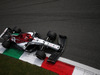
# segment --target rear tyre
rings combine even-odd
[[[2,44],[2,46],[6,48],[10,48],[11,42],[9,41],[4,41]]]
[[[14,33],[20,33],[21,31],[21,29],[16,27],[12,30],[16,32]]]
[[[40,58],[38,59],[44,60],[46,57],[46,55],[44,51],[37,51],[36,54],[37,58]]]

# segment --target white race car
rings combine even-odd
[[[53,32],[49,31],[47,34],[47,36],[45,40],[40,38],[39,34],[36,32],[22,32],[20,28],[16,28],[16,27],[12,29],[10,28],[6,28],[0,36],[1,39],[3,39],[2,46],[6,48],[11,48],[9,47],[15,48],[21,50],[23,50],[29,52],[37,51],[36,54],[36,55],[39,59],[43,59],[42,60],[46,58],[45,50],[49,50],[47,49],[50,48],[53,50],[54,50],[54,51],[48,59],[47,61],[53,63],[55,63],[57,60],[61,55],[63,53],[65,44],[67,37],[62,35],[59,35],[58,42],[58,44],[55,44],[53,43],[56,39],[57,34]]]

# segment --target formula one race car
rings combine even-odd
[[[15,48],[19,50],[23,50],[29,52],[31,52],[36,51],[36,55],[39,59],[44,60],[46,57],[45,50],[49,50],[50,49],[54,50],[54,51],[48,59],[47,61],[53,63],[55,63],[57,60],[61,55],[63,53],[65,44],[67,37],[62,35],[59,35],[58,44],[56,44],[52,43],[56,40],[57,34],[53,32],[49,31],[47,34],[47,36],[45,40],[44,39],[40,39],[39,33],[35,32],[22,32],[20,28],[14,27],[16,28],[10,29],[12,28],[6,28],[0,36],[1,39],[3,39],[2,46],[6,48]]]

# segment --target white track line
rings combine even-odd
[[[100,75],[100,70],[94,68],[83,64],[78,62],[80,62],[73,61],[69,59],[66,59],[67,58],[61,57],[58,60],[63,62],[75,66],[75,67],[79,67],[83,69],[88,70],[87,72],[89,72],[90,71],[92,73],[92,72],[98,75]],[[40,62],[39,60],[37,60],[36,56],[33,53],[27,53],[27,52],[24,52],[23,55],[19,59],[27,62],[30,62],[31,64],[36,64],[37,66],[41,66],[41,65],[43,61]],[[0,52],[1,54],[5,51],[5,48],[1,46],[1,43],[0,43]],[[46,53],[46,55],[48,57],[50,56],[50,54]],[[27,55],[27,58],[23,56],[26,56]],[[32,59],[29,58],[32,57]],[[84,74],[87,75],[87,73]],[[90,74],[93,75],[93,74]],[[38,62],[39,62],[39,63]]]
[[[41,66],[43,62],[43,60],[38,59],[35,55],[35,53],[32,53],[24,52],[20,58],[19,59],[26,62],[36,65],[41,67]]]
[[[0,42],[0,52],[1,54],[7,49],[5,48],[1,45],[1,44]]]
[[[76,67],[79,67],[83,69],[87,70],[96,74],[100,75],[100,70],[94,68],[83,64],[78,62],[67,59],[63,57],[60,57],[58,60],[68,64],[72,65]],[[47,53],[46,54],[48,58],[49,56],[51,55]]]

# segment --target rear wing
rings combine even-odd
[[[0,35],[0,39],[4,39],[4,37],[9,36],[12,34],[12,30],[9,28],[5,28],[5,29]]]
[[[8,28],[7,28],[1,33],[0,37],[1,39],[3,35],[7,32]]]

